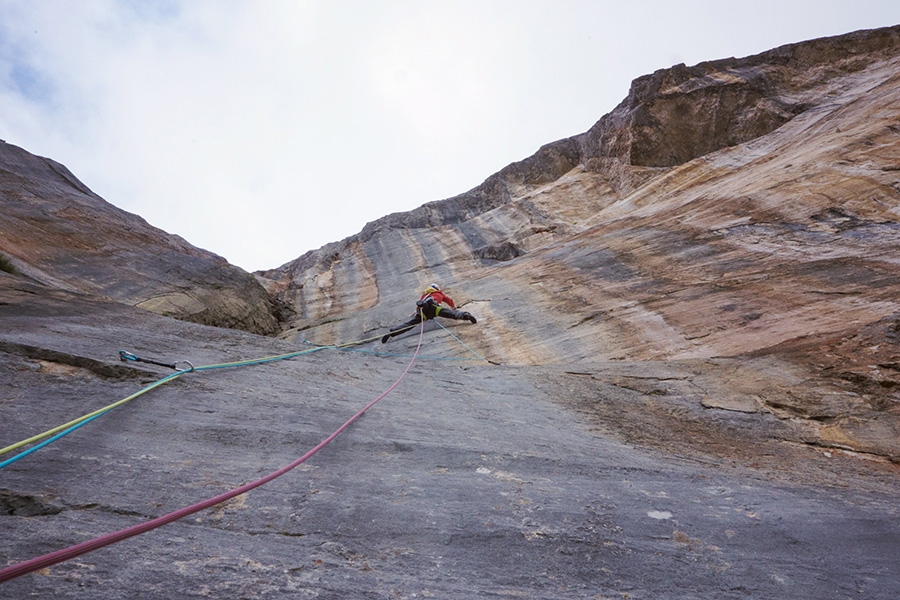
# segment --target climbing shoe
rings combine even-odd
[[[391,337],[390,334],[387,334],[382,337],[381,341],[383,344],[387,342],[390,338]]]
[[[475,317],[466,311],[463,315],[464,319],[465,319],[469,321],[473,324],[477,323],[477,321]]]

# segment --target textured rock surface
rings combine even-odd
[[[0,252],[9,258],[18,271],[32,280],[54,288],[104,296],[161,314],[205,324],[237,328],[264,334],[274,333],[277,327],[274,304],[253,277],[214,254],[194,247],[181,238],[152,227],[141,218],[110,205],[93,193],[63,166],[51,160],[33,155],[18,147],[0,141]]]
[[[197,297],[160,275],[163,294],[142,295],[133,273],[155,272],[115,244],[111,255],[45,235],[52,251],[39,262],[27,236],[1,238],[23,274],[0,274],[0,447],[121,399],[170,371],[116,360],[120,348],[151,358],[213,364],[298,350],[303,339],[330,344],[376,335],[406,316],[421,285],[436,279],[480,322],[427,327],[421,359],[393,393],[302,467],[262,488],[162,529],[1,585],[0,598],[168,598],[172,597],[325,598],[838,598],[894,599],[900,584],[898,498],[900,494],[900,321],[897,256],[900,227],[900,52],[897,28],[784,47],[758,56],[664,70],[636,81],[626,101],[584,135],[550,144],[464,195],[375,221],[358,234],[256,276],[273,296],[297,312],[281,339],[174,320],[133,307],[159,295],[190,312]],[[257,479],[305,453],[391,384],[404,368],[417,339],[407,336],[346,351],[325,350],[277,363],[193,373],[169,382],[0,472],[0,567],[139,523]],[[52,207],[70,194],[96,212],[97,200],[56,164],[46,160],[18,185],[4,173],[7,198],[28,197],[31,216],[0,216],[78,241],[82,225]],[[117,240],[146,232],[146,243],[177,247],[179,241],[106,209],[90,225]],[[48,268],[74,247],[78,282]],[[170,260],[188,270],[197,251],[186,244]],[[102,276],[121,267],[124,293]]]
[[[427,333],[421,359],[398,388],[329,446],[296,470],[248,494],[149,533],[0,585],[0,597],[118,598],[473,598],[477,597],[578,598],[842,598],[893,599],[897,592],[899,466],[874,457],[807,444],[805,426],[758,412],[759,398],[780,387],[817,395],[824,391],[769,356],[743,360],[621,361],[565,366],[518,367],[445,360],[466,354],[456,341],[439,330]],[[0,471],[0,565],[11,564],[142,522],[256,479],[298,458],[390,385],[407,363],[407,357],[328,350],[278,363],[184,375]],[[116,350],[124,346],[146,357],[214,364],[295,350],[293,343],[168,319],[120,305],[0,279],[0,378],[4,382],[0,410],[2,441],[18,440],[122,398],[169,372],[156,366],[117,362]],[[391,344],[393,352],[410,352],[415,341],[405,338]]]
[[[820,432],[819,441],[841,439],[847,447],[900,459],[897,322],[900,317],[900,272],[897,261],[900,239],[900,29],[892,28],[788,46],[749,58],[673,67],[636,80],[627,99],[586,134],[545,146],[535,156],[504,169],[471,192],[372,223],[358,235],[320,249],[263,275],[268,288],[297,310],[292,335],[326,343],[382,330],[406,315],[411,299],[427,281],[438,280],[479,319],[479,327],[466,330],[467,342],[484,355],[508,364],[574,364],[604,360],[661,360],[768,355],[804,369],[804,380],[831,382],[827,411],[818,397],[782,388],[760,395],[759,410],[805,421]]]

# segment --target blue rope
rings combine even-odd
[[[109,412],[116,407],[111,407],[66,429],[29,449],[0,463],[1,469],[39,450]],[[218,369],[261,364],[292,358],[304,354],[315,352],[319,350],[330,348],[329,346],[322,346],[283,355],[259,359],[220,364],[191,367],[190,371],[197,371]],[[138,391],[137,396],[149,389],[189,372],[189,370],[181,370],[164,377]],[[167,366],[160,363],[152,363]]]
[[[0,463],[0,469],[21,459],[57,440],[105,414],[114,409],[110,409],[78,423],[33,447],[23,452]]]

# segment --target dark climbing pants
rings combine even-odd
[[[447,307],[440,307],[440,311],[435,309],[439,308],[432,304],[425,304],[422,308],[422,313],[417,311],[409,320],[401,324],[391,328],[387,337],[393,337],[402,333],[421,323],[423,312],[426,321],[439,317],[458,320],[470,320],[470,314]]]

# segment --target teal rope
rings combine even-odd
[[[77,423],[44,441],[0,463],[0,469],[1,469],[29,455],[72,432],[115,409],[115,407],[111,407],[89,418]],[[139,390],[139,393],[161,385],[163,383],[176,378],[189,371],[179,371],[163,378]]]
[[[282,355],[258,359],[193,367],[189,370],[181,370],[161,379],[147,387],[155,387],[163,382],[176,378],[187,372],[219,369],[262,364],[289,359],[305,354],[327,349],[336,349],[375,355],[405,357],[409,358],[409,354],[383,353],[361,350],[340,346],[331,345],[329,346],[317,346],[299,351]],[[111,408],[80,422],[37,445],[9,459],[0,463],[0,469],[42,448],[72,432],[112,410]],[[482,356],[463,342],[436,319],[431,319],[436,323],[458,342],[480,360],[495,364]],[[473,360],[464,358],[448,357],[419,357],[424,359],[437,360]]]
[[[409,354],[381,352],[348,348],[331,347],[338,350],[379,356],[392,357],[401,357],[408,358],[413,356]],[[433,360],[438,361],[442,360],[455,361],[466,361],[475,360],[470,358],[450,357],[422,356],[418,356],[418,360]]]
[[[141,389],[139,393],[150,388],[156,387],[163,383],[176,378],[191,371],[200,371],[254,365],[283,360],[333,347],[329,346],[321,346],[283,355],[259,359],[193,367],[189,370],[180,370],[165,377]],[[1,469],[39,450],[109,412],[116,407],[111,407],[62,431],[54,436],[27,450],[0,463]]]
[[[193,371],[199,371],[255,365],[285,360],[306,354],[315,352],[326,349],[334,348],[334,346],[318,346],[295,352],[283,355],[235,362],[209,365],[194,367]]]
[[[491,362],[481,355],[475,351],[470,347],[463,342],[441,323],[435,319],[435,321],[439,326],[464,347],[481,360],[488,362]]]
[[[1,469],[34,452],[44,447],[94,420],[114,409],[110,409],[78,423],[54,436],[27,450],[0,463],[0,469]]]

